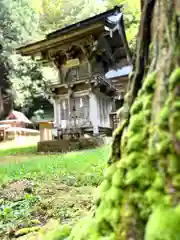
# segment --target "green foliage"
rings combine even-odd
[[[53,1],[45,0],[41,0],[41,7],[38,7],[40,11],[40,27],[42,31],[46,31],[49,32],[56,29],[75,23],[97,14],[106,10],[105,5],[103,2],[99,2],[86,0],[79,0],[75,1],[69,0],[63,0],[56,2],[58,1],[52,0]],[[38,2],[34,4],[37,6]]]
[[[41,64],[37,62],[36,62],[30,58],[22,58],[21,56],[17,55],[13,55],[12,54],[11,59],[13,63],[13,70],[11,73],[11,78],[12,87],[16,90],[15,106],[26,114],[31,117],[36,110],[43,109],[51,109],[53,112],[52,106],[49,101],[48,99],[49,99],[48,95],[50,90],[48,87],[49,86],[49,82],[43,77],[41,70]]]
[[[37,110],[39,108],[43,105],[42,100],[43,99],[48,103],[46,95],[46,85],[44,80],[40,71],[39,64],[31,60],[20,57],[15,55],[14,50],[17,46],[21,45],[33,40],[38,33],[38,29],[39,25],[38,20],[38,16],[33,9],[29,0],[24,0],[19,2],[14,0],[10,0],[6,1],[2,0],[0,4],[0,21],[1,25],[0,42],[2,46],[2,52],[0,55],[0,66],[2,70],[2,63],[6,66],[6,71],[14,92],[8,95],[11,101],[12,95],[15,99],[14,107],[25,112],[30,116],[33,115],[33,111]],[[7,115],[9,113],[10,109],[6,106],[4,107],[9,109],[6,114]],[[5,88],[9,89],[10,85]],[[1,81],[1,85],[3,84]]]
[[[0,206],[0,234],[8,227],[12,227],[23,221],[27,221],[31,215],[32,207],[39,202],[40,199],[39,196],[32,195],[28,194],[26,194],[23,199],[13,202],[6,200],[1,201]],[[24,235],[22,231],[18,232],[17,231],[17,236]]]

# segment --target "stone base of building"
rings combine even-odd
[[[44,141],[38,142],[37,150],[38,152],[49,153],[57,153],[68,152],[86,149],[92,149],[104,145],[105,143],[104,139],[101,137],[91,137],[89,138],[70,139],[68,140],[62,139],[64,140],[58,140]]]

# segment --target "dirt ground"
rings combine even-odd
[[[9,201],[13,203],[17,202],[21,202],[25,195],[28,193],[39,197],[40,200],[30,209],[30,220],[37,219],[40,223],[42,227],[45,224],[51,219],[56,219],[63,224],[74,224],[79,217],[86,216],[87,212],[92,208],[93,204],[93,195],[96,187],[88,186],[80,186],[82,187],[68,186],[57,181],[51,182],[35,183],[25,180],[19,181],[13,182],[7,185],[0,189],[0,199],[4,199],[5,201]],[[23,227],[27,227],[26,219],[22,219],[22,221],[18,221],[18,225],[14,225],[14,228],[6,229],[6,233],[3,234],[3,238],[0,235],[0,239],[12,239],[14,239],[10,237],[14,232]]]

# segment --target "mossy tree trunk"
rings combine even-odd
[[[85,223],[84,221],[78,225],[73,229],[70,239],[100,239],[139,240],[143,239],[150,240],[171,240],[180,239],[180,216],[179,212],[180,186],[180,4],[179,0],[144,0],[140,28],[137,47],[137,56],[134,73],[130,80],[128,93],[126,94],[124,106],[119,112],[121,121],[119,126],[114,133],[114,140],[112,146],[112,151],[109,161],[109,165],[104,174],[104,180],[98,189],[98,195],[96,201],[96,210],[94,216]]]

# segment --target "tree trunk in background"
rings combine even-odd
[[[2,87],[0,87],[0,120],[4,120],[8,115],[13,108],[13,94],[11,89],[5,89]]]
[[[5,116],[6,118],[7,116],[12,109],[13,105],[13,95],[10,82],[8,78],[8,72],[9,70],[6,65],[6,61],[1,55],[1,46],[0,49],[0,120],[4,120]]]
[[[164,240],[173,240],[180,239],[180,212],[178,207],[180,196],[180,86],[180,5],[179,0],[144,0],[140,29],[139,40],[137,46],[137,55],[135,71],[129,85],[129,90],[126,95],[124,105],[120,112],[121,122],[114,134],[114,139],[109,163],[110,165],[105,171],[104,176],[104,180],[98,188],[98,195],[96,201],[96,210],[94,216],[88,220],[86,225],[84,220],[74,228],[69,239],[97,239],[101,239],[136,240],[155,240],[159,239]]]
[[[2,94],[2,90],[0,86],[0,120],[2,117],[1,116],[5,115],[4,114],[4,103]]]

